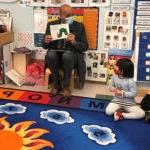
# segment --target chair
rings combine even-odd
[[[77,89],[82,89],[84,85],[84,83],[81,83],[79,77],[78,73],[77,68],[74,68],[73,72],[72,73],[71,82],[71,86],[72,84],[74,88]],[[44,75],[45,85],[49,86],[47,87],[50,88],[52,83],[53,83],[52,74],[50,70],[46,64],[45,65],[44,69],[45,71],[45,77]],[[63,76],[63,72],[64,71],[60,70],[60,75]]]

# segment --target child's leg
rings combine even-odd
[[[131,106],[129,107],[125,107],[125,110],[129,113],[122,113],[123,117],[126,119],[139,119],[144,118],[145,114],[144,110],[143,110],[138,106]]]
[[[105,111],[107,115],[113,115],[116,111],[120,109],[120,105],[112,102],[111,103],[110,102],[106,108],[106,111]]]

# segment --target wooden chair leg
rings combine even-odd
[[[44,81],[46,86],[50,85],[49,84],[49,78],[51,74],[51,72],[49,68],[46,68],[45,72]]]

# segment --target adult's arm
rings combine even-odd
[[[88,45],[87,38],[84,26],[83,24],[80,24],[80,29],[81,27],[80,32],[81,33],[77,33],[80,35],[76,35],[79,37],[75,40],[76,41],[72,43],[72,45],[76,51],[81,52],[83,52],[87,50],[88,49]]]
[[[45,36],[47,35],[51,35],[50,26],[53,24],[49,22],[47,25],[46,31],[43,39],[42,46],[44,49],[54,49],[56,46],[56,41],[52,41],[49,43],[45,43]]]

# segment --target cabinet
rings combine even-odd
[[[0,47],[1,47],[6,44],[11,43],[14,41],[14,33],[12,32],[6,32],[4,33],[0,33]]]
[[[11,65],[12,60],[11,59],[11,53],[10,53],[12,45],[11,43],[14,41],[14,33],[12,32],[7,32],[5,33],[0,33],[0,84],[2,84],[6,83],[5,72],[9,71],[10,70],[12,66]]]

